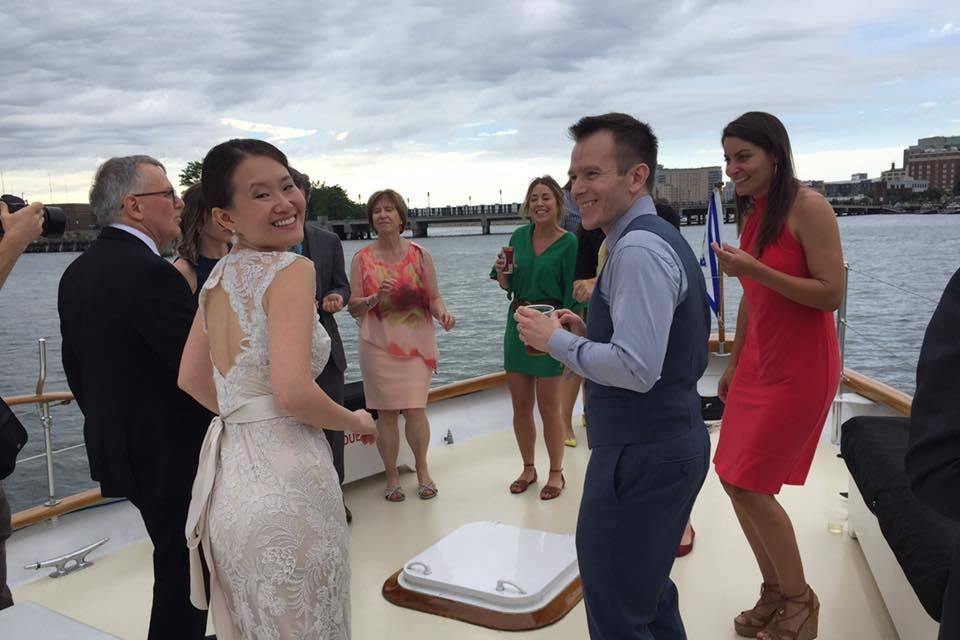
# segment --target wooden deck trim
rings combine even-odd
[[[493,373],[479,376],[437,387],[430,390],[428,397],[428,404],[451,398],[469,394],[500,386],[506,383],[506,372],[501,371]]]
[[[911,416],[912,396],[866,376],[854,370],[847,368],[842,372],[841,385],[849,390],[875,402],[891,409],[907,417]]]
[[[59,392],[49,392],[39,395],[33,395],[13,396],[3,399],[9,406],[13,406],[29,404],[37,404],[44,401],[52,403],[67,403],[71,402],[75,399],[73,393],[66,391]]]
[[[99,486],[64,498],[56,506],[48,507],[43,505],[30,508],[16,513],[12,518],[13,529],[16,530],[31,525],[84,508],[98,504],[104,501]]]
[[[524,631],[538,629],[555,623],[564,617],[581,601],[583,596],[581,580],[579,575],[551,601],[541,609],[527,613],[508,613],[491,610],[409,590],[400,585],[398,579],[402,569],[390,576],[383,585],[382,594],[387,601],[397,606],[457,620],[492,629],[504,631]]]

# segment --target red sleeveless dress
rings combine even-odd
[[[727,483],[747,490],[769,494],[778,494],[783,484],[802,485],[805,481],[831,404],[839,384],[840,372],[839,348],[833,314],[797,303],[749,278],[740,277],[749,319],[739,361],[730,385],[714,462],[719,477]],[[766,247],[760,260],[769,267],[793,276],[810,278],[804,248],[785,225],[776,242]],[[740,248],[756,256],[755,241],[766,206],[766,198],[756,200],[754,209],[745,222]]]

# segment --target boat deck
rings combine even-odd
[[[494,637],[498,632],[393,606],[381,597],[382,582],[412,556],[468,521],[493,520],[523,527],[563,533],[574,532],[583,477],[589,454],[580,429],[581,446],[566,450],[565,464],[566,490],[557,501],[540,502],[535,487],[516,497],[506,490],[521,467],[512,431],[503,431],[431,449],[432,471],[441,491],[437,499],[424,502],[416,499],[414,475],[401,476],[409,498],[404,503],[390,504],[382,499],[382,475],[348,484],[344,493],[355,518],[350,528],[351,545],[353,638],[456,638],[460,640]],[[857,541],[846,535],[828,533],[826,512],[837,503],[838,493],[847,489],[846,469],[831,445],[822,442],[806,487],[785,487],[781,497],[794,522],[809,580],[821,598],[820,638],[895,640],[897,635]],[[690,638],[733,639],[732,616],[754,603],[761,579],[727,498],[712,470],[692,514],[697,533],[694,553],[676,561],[672,575],[680,590],[683,616]],[[16,601],[33,601],[122,638],[145,638],[149,614],[152,579],[150,542],[142,539],[101,558],[94,552],[95,566],[62,579],[41,579],[19,584],[13,589]],[[555,640],[584,639],[587,633],[583,603],[554,626],[518,635]],[[541,442],[537,453],[540,476],[545,477],[547,458]],[[123,503],[100,509],[125,508]]]

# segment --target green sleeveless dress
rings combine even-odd
[[[516,323],[513,317],[516,307],[523,304],[540,303],[550,304],[556,308],[565,308],[577,311],[584,306],[573,299],[573,280],[576,263],[578,242],[574,234],[566,232],[539,255],[535,255],[532,241],[533,225],[529,224],[516,229],[508,244],[514,248],[515,265],[507,297],[511,302],[508,312],[504,341],[504,370],[539,377],[559,376],[562,372],[562,364],[548,355],[529,355],[519,338]],[[491,270],[491,278],[496,279],[496,272]]]

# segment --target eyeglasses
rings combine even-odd
[[[158,196],[163,196],[169,198],[172,204],[176,205],[177,201],[181,199],[174,187],[167,190],[151,192],[128,194],[135,197]]]

